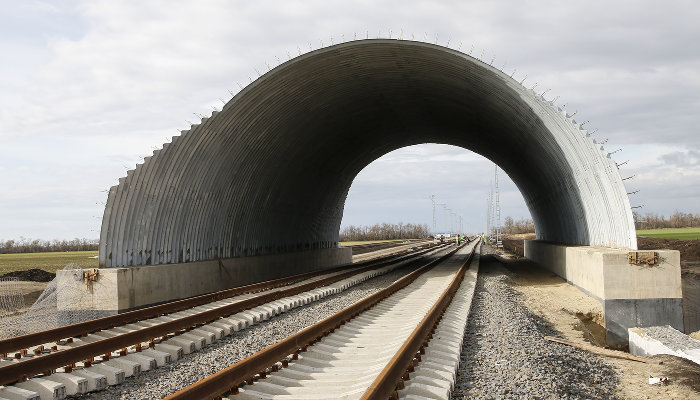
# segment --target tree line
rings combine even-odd
[[[528,219],[522,218],[516,221],[511,217],[509,216],[505,218],[503,228],[503,233],[508,234],[512,234],[535,233],[535,228],[534,223],[532,219]]]
[[[98,250],[99,243],[97,239],[76,238],[71,240],[61,240],[55,239],[50,241],[48,240],[35,239],[20,237],[20,240],[4,240],[0,239],[0,254],[28,253],[41,252],[85,251],[93,251]]]
[[[700,213],[696,214],[676,211],[668,217],[654,213],[647,213],[643,216],[637,212],[633,212],[635,224],[637,229],[650,229],[677,228],[700,227]],[[508,216],[504,219],[503,233],[508,234],[535,233],[534,222],[530,219],[521,219],[517,221]]]
[[[653,213],[647,213],[643,216],[635,212],[633,212],[635,223],[637,229],[647,229],[676,228],[700,227],[700,213],[696,214],[675,211],[668,219],[664,216]]]
[[[390,223],[375,224],[371,226],[358,226],[350,225],[342,228],[339,234],[339,241],[357,241],[380,240],[411,239],[425,238],[430,236],[430,230],[426,224],[416,224],[399,222],[398,224],[388,224]]]

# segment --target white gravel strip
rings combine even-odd
[[[700,341],[696,340],[669,326],[651,326],[653,327],[638,328],[645,334],[651,338],[660,341],[666,346],[676,351],[695,350],[700,349]]]

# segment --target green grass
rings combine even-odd
[[[700,228],[677,228],[657,229],[637,230],[637,236],[643,236],[655,238],[669,239],[692,240],[696,240],[700,239]]]
[[[364,241],[358,241],[338,242],[341,247],[353,246],[358,245],[375,243],[390,242],[399,242],[409,240],[418,240],[416,239],[399,239],[395,240],[386,240]]]
[[[13,271],[37,268],[50,272],[54,272],[65,267],[68,263],[74,263],[79,265],[83,268],[98,268],[98,260],[94,258],[89,257],[98,255],[98,251],[74,251],[72,252],[56,252],[34,253],[6,254],[0,254],[0,276]]]

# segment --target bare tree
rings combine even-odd
[[[0,239],[0,254],[19,253],[48,252],[71,251],[93,251],[98,250],[99,241],[95,239],[81,239],[77,238],[70,240],[61,240],[55,239],[51,241],[46,240],[25,238],[21,236],[19,240],[4,240]]]
[[[413,239],[429,237],[429,227],[425,224],[400,223],[396,224],[383,223],[370,226],[347,226],[341,229],[339,236],[339,241],[355,241],[384,240]]]

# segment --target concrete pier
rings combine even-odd
[[[350,263],[352,262],[352,250],[348,248],[327,248],[300,252],[184,263],[124,268],[98,268],[95,280],[83,279],[82,270],[57,270],[57,304],[59,319],[63,325],[76,322],[84,315],[106,316],[168,301],[186,298],[239,286]]]
[[[680,253],[675,250],[654,250],[659,262],[648,265],[631,263],[629,257],[639,253],[633,250],[586,246],[570,246],[535,240],[526,240],[524,244],[524,256],[534,261],[565,279],[599,301],[603,306],[605,324],[608,344],[626,344],[628,340],[628,328],[668,325],[683,332],[683,316],[680,265]]]

